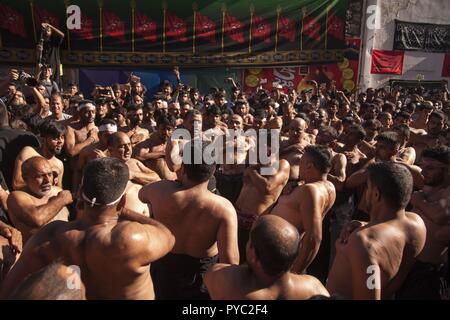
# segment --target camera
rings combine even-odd
[[[21,82],[29,86],[33,87],[37,86],[38,82],[36,79],[29,74],[25,72],[22,70],[20,70],[19,73],[19,78],[20,82]]]

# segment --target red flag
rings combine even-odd
[[[22,15],[17,11],[9,6],[5,4],[0,4],[0,27],[12,33],[21,37],[26,38],[27,36],[25,28],[24,19],[23,15]]]
[[[372,50],[372,57],[371,74],[402,74],[403,63],[404,53],[403,51],[394,51],[376,50]]]
[[[125,42],[125,22],[120,19],[115,13],[110,12],[106,10],[103,10],[103,33],[114,38],[118,38],[120,42]]]
[[[85,40],[92,40],[94,39],[93,26],[93,20],[89,17],[84,14],[82,14],[81,19],[81,28],[72,30],[73,33],[79,38]]]
[[[229,15],[228,12],[225,12],[225,19],[224,28],[225,34],[226,34],[233,40],[239,43],[244,43],[245,39],[244,40],[243,25],[237,18]]]
[[[157,40],[156,29],[157,31],[157,26],[156,22],[152,20],[147,16],[139,11],[135,11],[135,33],[145,39],[149,41],[155,41]]]
[[[450,53],[446,53],[444,59],[442,73],[442,77],[450,77]]]
[[[261,17],[256,15],[253,15],[252,26],[252,37],[259,39],[260,39],[266,43],[270,43],[270,32],[271,26],[270,28],[270,23]]]
[[[279,20],[278,23],[278,36],[282,38],[284,38],[291,42],[295,42],[296,31],[295,22],[288,18],[283,16],[280,14]]]
[[[303,34],[304,34],[313,39],[317,41],[320,41],[320,25],[317,19],[318,18],[310,17],[305,17],[303,21]]]
[[[34,4],[34,12],[35,22],[37,26],[38,30],[40,30],[42,22],[43,23],[48,23],[57,28],[60,29],[60,21],[58,17],[52,13],[51,13],[45,9],[40,8],[37,4]]]
[[[206,39],[213,43],[215,42],[216,26],[216,24],[208,17],[204,15],[199,12],[196,12],[195,33],[197,37]]]
[[[328,35],[330,35],[335,38],[342,40],[344,39],[344,31],[345,33],[344,26],[344,20],[339,17],[331,13],[331,14],[328,15],[328,24],[327,22]]]
[[[188,40],[186,36],[187,30],[187,23],[183,20],[175,15],[167,11],[166,14],[167,21],[166,28],[166,34],[168,37],[172,37],[178,40],[178,41],[185,42]]]

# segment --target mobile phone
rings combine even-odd
[[[108,89],[102,88],[98,90],[98,93],[101,95],[107,95],[105,96],[109,95],[110,91]]]

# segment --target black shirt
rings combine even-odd
[[[53,72],[52,76],[52,80],[55,81],[59,88],[61,87],[60,74],[60,63],[61,65],[60,56],[60,47],[62,43],[63,39],[57,35],[52,33],[50,39],[44,40],[43,45],[42,57],[40,63],[44,65],[50,65]]]
[[[29,132],[24,131],[7,127],[0,127],[0,170],[3,174],[5,179],[6,184],[11,191],[12,187],[12,183],[13,173],[16,157],[25,146],[30,146],[34,148],[39,148],[40,144],[36,136]]]

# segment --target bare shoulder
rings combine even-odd
[[[231,218],[236,216],[236,211],[234,207],[231,202],[227,199],[223,197],[212,194],[212,198],[214,202],[213,201],[212,206],[216,209],[213,211],[218,213],[221,218],[223,218],[227,219],[231,217]]]
[[[138,254],[142,253],[145,249],[149,247],[148,244],[152,241],[151,237],[149,233],[150,229],[148,225],[141,224],[137,222],[127,221],[122,221],[118,222],[116,226],[111,230],[111,245],[113,249],[117,249],[121,255],[126,256],[130,258],[134,257]]]
[[[313,276],[308,275],[304,275],[290,274],[290,276],[293,281],[294,291],[297,291],[298,297],[294,298],[303,299],[309,299],[315,296],[321,296],[330,297],[328,290],[324,286],[318,279]]]
[[[40,156],[40,155],[33,147],[29,146],[25,146],[20,152],[18,156],[18,159],[25,161],[25,160],[34,156]]]
[[[9,205],[10,202],[19,203],[23,203],[23,201],[28,201],[32,200],[32,199],[31,195],[26,192],[20,190],[16,190],[11,192],[7,199]]]
[[[405,215],[408,222],[408,225],[413,234],[413,237],[415,237],[419,239],[422,237],[424,238],[426,234],[426,228],[425,224],[423,220],[418,214],[411,212],[406,212]]]

